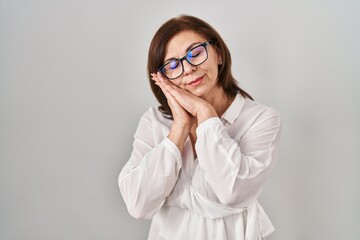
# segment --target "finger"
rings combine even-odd
[[[185,110],[169,91],[169,90],[173,91],[174,90],[172,87],[179,89],[177,86],[172,83],[161,74],[159,72],[157,73],[153,73],[151,74],[153,82],[154,80],[156,85],[158,85],[164,94],[167,100],[167,102],[173,114],[174,118],[187,118],[191,116],[191,114]]]
[[[151,73],[152,78],[151,79],[156,82],[154,83],[159,86],[167,98],[169,97],[170,91],[174,90],[173,89],[168,82],[165,81],[168,80],[164,78],[161,73],[157,72],[158,73]]]
[[[156,79],[160,82],[164,84],[166,86],[168,85],[173,86],[177,86],[173,83],[168,79],[163,76],[164,75],[159,72],[157,72],[156,75]]]
[[[158,75],[156,74],[152,74],[152,80],[154,80],[156,85],[158,85],[164,94],[165,96],[168,100],[172,98],[173,98],[166,88],[165,87],[160,80]]]
[[[185,90],[180,88],[169,80],[164,78],[161,73],[157,72],[155,79],[159,82],[157,82],[163,91],[168,100],[170,97],[177,102],[175,103],[178,104],[193,116],[196,116],[196,106],[195,106],[199,99],[196,96]]]
[[[157,73],[151,73],[150,76],[151,74],[151,78],[155,83],[160,81],[158,76]]]
[[[165,84],[161,84],[162,80],[161,82],[159,74],[155,73],[151,73],[151,78],[157,86],[159,86],[162,91],[165,95],[166,97],[167,95],[168,94],[166,89],[164,85]]]
[[[164,78],[162,74],[158,72],[156,75],[156,78],[154,75],[154,79],[161,85],[163,89],[165,89],[171,94],[175,93],[173,92],[176,91],[181,91],[175,94],[179,95],[183,90],[177,86],[168,79]]]
[[[162,90],[167,100],[167,102],[173,113],[174,114],[184,114],[185,110],[179,103],[164,87],[159,84],[159,86]]]

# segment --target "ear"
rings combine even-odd
[[[223,61],[221,53],[217,46],[214,46],[215,51],[217,56],[217,61],[218,65],[222,65]]]
[[[219,54],[218,56],[218,65],[221,65],[223,63],[222,58]]]
[[[217,61],[218,65],[221,65],[223,62],[222,57],[220,51],[216,48],[217,57]]]

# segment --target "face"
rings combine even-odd
[[[208,54],[207,60],[198,66],[194,66],[190,64],[185,60],[182,61],[184,69],[183,74],[179,77],[171,81],[177,86],[186,90],[201,98],[210,100],[212,98],[216,98],[222,90],[222,88],[216,85],[218,77],[218,66],[221,62],[221,57],[213,46],[210,44],[206,46]],[[200,35],[192,31],[183,31],[174,36],[167,44],[164,63],[175,58],[181,58],[186,55],[188,50],[210,40],[204,38]]]

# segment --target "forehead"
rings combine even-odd
[[[186,52],[188,47],[195,43],[201,43],[207,41],[206,39],[199,34],[193,31],[182,31],[170,39],[166,46],[165,59],[171,57],[182,57]]]

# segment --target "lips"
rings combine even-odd
[[[189,83],[187,84],[191,86],[196,86],[200,84],[202,81],[204,77],[204,76],[197,78]]]

